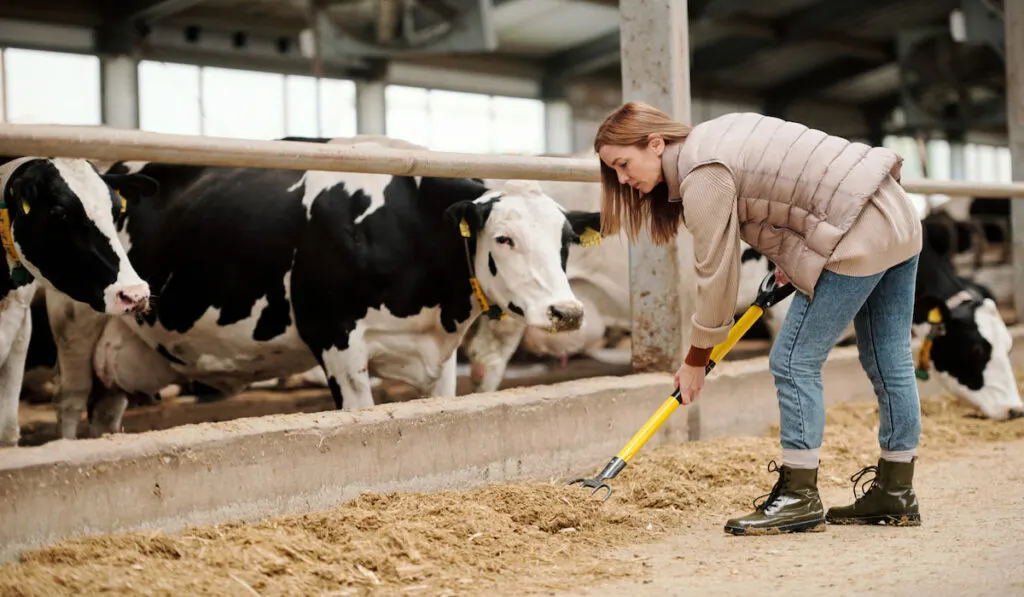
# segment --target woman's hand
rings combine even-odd
[[[780,268],[776,267],[774,271],[775,276],[775,280],[778,286],[782,286],[786,285],[789,281],[784,272]]]
[[[705,368],[692,366],[684,362],[677,371],[674,378],[675,387],[680,389],[681,404],[687,405],[694,401],[703,388],[705,377]]]

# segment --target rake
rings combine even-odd
[[[605,501],[612,495],[612,489],[606,481],[613,479],[624,469],[633,457],[681,404],[681,393],[677,387],[661,406],[636,433],[617,455],[612,458],[596,477],[574,479],[569,485],[580,484],[580,488],[593,488],[592,495],[605,488],[607,493],[601,502]],[[794,292],[795,288],[789,283],[779,286],[775,279],[775,273],[771,270],[761,282],[756,298],[737,322],[731,328],[727,338],[713,349],[708,363],[705,368],[705,374],[709,373],[725,356],[763,314],[766,310],[784,299]]]

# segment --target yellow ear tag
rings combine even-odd
[[[25,200],[23,198],[22,203],[22,207],[23,211],[26,215],[30,212],[30,208],[29,203]]]
[[[941,313],[938,307],[933,307],[928,313],[928,322],[933,324],[942,323]]]
[[[580,244],[585,247],[591,247],[599,245],[602,241],[601,233],[588,226],[580,236]]]
[[[125,198],[121,195],[119,191],[114,191],[117,196],[121,201],[120,213],[122,214],[125,213],[126,209],[126,202]]]
[[[470,238],[471,234],[468,224],[464,218],[460,221],[459,226],[461,235],[466,238]]]

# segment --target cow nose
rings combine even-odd
[[[115,293],[116,307],[124,312],[134,312],[143,311],[148,307],[150,292],[147,284],[140,284],[123,287]]]
[[[553,304],[548,309],[548,313],[552,326],[553,331],[571,331],[578,330],[581,326],[584,308],[582,304],[578,301],[573,300],[571,301],[565,301]]]

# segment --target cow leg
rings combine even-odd
[[[32,323],[29,309],[11,301],[0,313],[0,339],[8,340],[9,351],[4,352],[0,347],[0,446],[17,446],[20,438],[20,429],[18,417],[19,409],[19,399],[30,340]]]
[[[526,324],[517,318],[509,317],[504,320],[493,321],[482,316],[477,322],[475,333],[471,336],[465,346],[466,353],[471,365],[471,378],[473,385],[473,392],[489,392],[496,391],[502,381],[510,359],[519,345],[526,329]]]
[[[121,421],[128,402],[128,394],[152,396],[173,383],[184,382],[171,367],[169,361],[152,348],[122,319],[112,318],[107,321],[93,352],[92,368],[95,372],[95,384],[93,392],[94,403],[90,406],[89,419],[91,436],[98,437],[106,433],[118,433],[121,428]]]
[[[428,393],[428,395],[435,397],[452,397],[456,395],[457,391],[457,352],[453,352],[449,359],[443,365],[440,377]]]
[[[333,347],[323,351],[320,360],[326,374],[328,384],[337,408],[349,411],[375,406],[368,371],[368,362],[362,339],[353,334],[349,339],[349,347],[343,350]]]
[[[101,382],[94,386],[93,400],[88,411],[89,431],[89,437],[100,437],[107,433],[120,433],[122,417],[128,405],[127,395],[122,391],[105,387]]]
[[[110,316],[95,311],[87,305],[77,302],[61,293],[48,291],[46,304],[49,319],[57,351],[60,380],[57,402],[58,427],[61,439],[75,439],[82,414],[86,411],[93,384],[93,357],[96,345]]]

